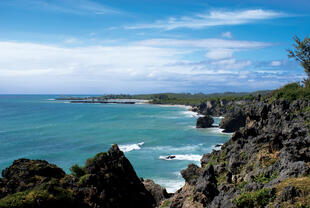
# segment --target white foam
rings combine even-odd
[[[182,114],[186,115],[188,117],[199,117],[198,113],[191,111],[183,111]]]
[[[202,157],[201,155],[189,154],[185,154],[181,155],[173,155],[176,157],[172,159],[167,159],[166,157],[168,156],[159,156],[159,159],[166,160],[181,160],[196,161],[200,161],[201,157]]]
[[[223,132],[224,129],[216,127],[212,128],[210,128],[211,131],[215,133],[223,134],[227,135],[231,135],[234,133],[229,133]]]
[[[133,150],[137,150],[141,149],[141,146],[145,143],[143,142],[135,144],[119,145],[120,150],[122,150],[124,152],[129,152]]]
[[[168,193],[173,193],[175,192],[182,187],[183,187],[185,182],[181,178],[178,180],[173,180],[158,178],[159,179],[154,179],[154,182],[166,188],[166,189]]]
[[[172,152],[182,151],[182,152],[186,151],[190,151],[197,150],[201,149],[201,144],[197,145],[191,145],[178,147],[168,146],[160,146],[150,147],[146,148],[149,149],[157,151],[164,151],[168,152],[169,150],[169,152],[174,151]]]
[[[216,144],[221,146],[216,147],[216,145],[214,145],[213,144],[212,149],[216,150],[220,150],[222,145],[223,145],[223,143],[218,143],[220,144]]]
[[[55,101],[55,99],[47,99],[45,100],[51,101]]]

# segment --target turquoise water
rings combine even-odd
[[[195,124],[197,117],[184,107],[177,107],[142,104],[135,105],[103,104],[72,104],[62,101],[54,101],[55,96],[51,95],[0,95],[0,170],[8,167],[15,159],[20,158],[43,159],[55,164],[69,172],[69,168],[76,163],[83,165],[87,158],[94,156],[98,152],[107,151],[112,144],[117,143],[131,162],[139,177],[149,178],[166,187],[170,191],[174,191],[185,183],[179,173],[190,163],[198,164],[201,157],[205,152],[210,152],[215,145],[227,141],[230,135],[221,133],[218,128],[206,129],[196,129]],[[177,155],[175,160],[165,160],[164,156],[170,154]],[[220,122],[217,117],[216,122]]]

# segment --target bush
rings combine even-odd
[[[83,168],[77,164],[73,165],[70,169],[70,170],[73,176],[74,176],[79,178],[86,174],[84,168]]]
[[[247,192],[243,193],[235,199],[234,198],[233,203],[237,206],[235,207],[244,208],[250,208],[257,207],[255,208],[264,207],[274,200],[275,196],[275,192],[267,188],[264,188],[257,191],[251,192]]]
[[[274,91],[273,96],[274,99],[284,99],[289,101],[293,101],[299,99],[309,99],[310,97],[310,87],[308,86],[303,86],[298,83],[299,82],[295,82],[286,85],[279,89]]]

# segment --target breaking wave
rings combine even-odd
[[[119,145],[120,150],[122,150],[124,152],[129,152],[134,150],[138,150],[142,148],[140,147],[145,143],[143,142],[135,144]]]

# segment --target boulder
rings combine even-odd
[[[197,128],[205,128],[212,127],[213,122],[214,124],[214,120],[211,116],[207,115],[203,117],[199,117],[197,120],[196,125]]]
[[[242,127],[244,127],[246,122],[246,118],[244,114],[240,111],[239,111],[236,113],[230,114],[223,118],[219,125],[220,129],[221,128],[225,130],[222,132],[232,133],[238,130]]]
[[[143,181],[143,183],[147,191],[149,191],[155,200],[156,202],[156,206],[160,205],[160,202],[170,197],[172,195],[167,193],[166,189],[157,184],[153,181],[149,179],[147,179]]]
[[[201,172],[200,168],[197,165],[193,164],[189,164],[187,168],[181,171],[181,174],[182,176],[188,184],[193,185],[195,185],[198,178]]]

